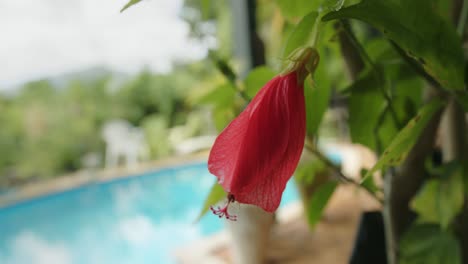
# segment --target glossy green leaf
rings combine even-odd
[[[209,210],[210,206],[213,206],[225,198],[226,198],[227,194],[226,193],[220,184],[216,181],[212,187],[204,203],[200,213],[196,221],[199,221]]]
[[[125,11],[125,10],[134,5],[142,1],[143,0],[131,0],[119,11],[121,12]]]
[[[464,190],[462,172],[461,166],[457,166],[453,171],[450,167],[444,171],[450,174],[445,173],[436,179],[432,179],[426,182],[410,204],[411,208],[418,213],[419,219],[423,222],[440,223],[443,228],[447,228],[458,213],[459,213],[463,206],[464,200]]]
[[[296,49],[303,46],[306,46],[312,36],[314,25],[317,21],[318,13],[316,12],[311,12],[302,18],[302,19],[295,27],[287,39],[285,47],[283,51],[283,58],[286,58]]]
[[[407,54],[419,62],[426,72],[432,76],[445,88],[451,90],[460,90],[464,89],[464,58],[461,43],[453,26],[437,15],[427,2],[422,0],[403,1],[373,0],[364,0],[358,4],[347,7],[335,12],[331,12],[323,17],[324,22],[334,19],[352,18],[361,20],[377,28],[393,41],[403,48]]]
[[[275,76],[275,72],[270,68],[266,66],[259,66],[261,67],[257,67],[250,71],[244,81],[245,89],[245,93],[250,97],[248,98],[253,98],[262,87]]]
[[[337,186],[337,182],[327,182],[320,186],[313,195],[308,202],[307,211],[307,217],[309,225],[313,227],[318,223],[326,206],[328,202],[335,190]]]
[[[406,157],[406,156],[416,142],[420,134],[436,111],[440,109],[445,104],[439,100],[434,100],[421,108],[417,115],[401,130],[385,150],[382,156],[369,172],[365,175],[364,179],[385,166],[394,165],[399,165]]]
[[[441,229],[438,225],[422,224],[418,224],[413,226],[405,233],[400,242],[400,264],[461,264],[461,252],[459,243],[455,237],[450,233]]]

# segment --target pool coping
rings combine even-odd
[[[207,161],[208,152],[200,152],[200,153],[176,156],[139,164],[135,167],[131,168],[123,167],[105,168],[94,170],[82,170],[55,178],[39,182],[31,183],[13,189],[8,191],[4,194],[0,194],[0,209],[2,209],[45,196],[58,194],[64,192],[70,191],[76,188],[83,187],[90,184],[97,184],[109,182],[115,180],[129,178],[139,176],[146,173],[182,165],[201,163]]]

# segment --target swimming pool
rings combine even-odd
[[[172,253],[176,248],[185,244],[223,229],[223,221],[211,214],[207,215],[198,223],[194,223],[204,199],[214,181],[214,177],[208,173],[205,162],[167,168],[104,183],[94,184],[16,204],[0,209],[0,264],[118,264],[175,263]],[[288,203],[298,198],[291,180],[283,196],[282,204]]]

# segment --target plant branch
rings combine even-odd
[[[310,152],[313,154],[323,162],[330,168],[338,175],[339,179],[346,183],[348,183],[356,186],[362,188],[381,204],[383,204],[383,199],[378,196],[374,192],[353,179],[344,175],[340,168],[336,165],[322,153],[320,151],[313,147],[307,144],[305,144],[305,148]]]
[[[336,23],[335,26],[338,33],[338,37],[340,46],[340,49],[350,75],[351,79],[356,80],[361,72],[364,68],[365,64],[356,47],[351,39],[349,34],[346,33],[347,26],[350,31],[349,24],[342,20],[340,22]]]
[[[441,132],[443,159],[444,163],[453,161],[457,161],[463,164],[467,161],[467,156],[466,127],[465,114],[462,108],[457,103],[453,97],[452,97],[444,112],[441,124],[442,125]],[[466,198],[461,214],[457,217],[455,225],[456,229],[461,241],[463,256],[463,263],[468,263],[468,227],[465,222],[468,218],[468,201]]]

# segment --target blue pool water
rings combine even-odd
[[[209,213],[199,223],[193,224],[204,200],[215,178],[210,175],[204,162],[177,167],[163,169],[135,176],[103,183],[90,185],[24,202],[0,209],[0,264],[124,264],[175,263],[172,252],[178,247],[221,230],[224,222]],[[282,204],[288,203],[298,198],[291,180],[283,196]]]

